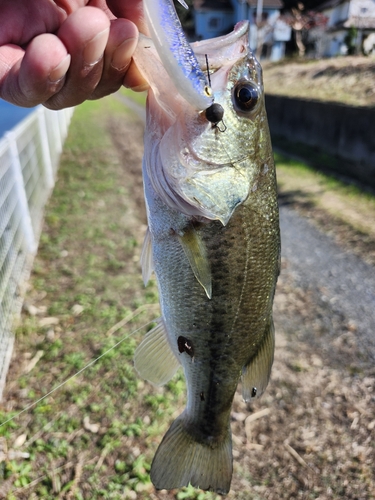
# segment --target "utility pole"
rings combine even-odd
[[[263,32],[262,21],[263,4],[263,0],[257,0],[256,20],[257,40],[257,44],[256,55],[259,59],[262,51],[264,34]]]
[[[257,25],[259,26],[262,19],[263,5],[263,0],[257,0],[257,4],[256,19]]]

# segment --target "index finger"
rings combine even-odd
[[[107,0],[107,4],[109,8],[117,18],[125,18],[131,20],[138,28],[141,33],[148,35],[148,30],[147,25],[145,21],[143,9],[143,4],[142,0]]]

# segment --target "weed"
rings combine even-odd
[[[288,157],[275,152],[275,160],[277,167],[278,184],[281,203],[285,203],[308,209],[314,216],[314,209],[323,211],[327,215],[344,224],[350,229],[368,236],[373,240],[375,239],[375,196],[370,193],[365,193],[357,186],[343,181],[333,176],[316,170],[297,159]]]
[[[192,486],[188,486],[190,487],[184,488],[179,492],[178,492],[176,496],[177,500],[219,500],[222,498],[221,497],[213,493],[209,492],[204,492],[198,491],[194,488]]]

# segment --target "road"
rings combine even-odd
[[[296,211],[285,206],[280,206],[280,221],[282,240],[282,255],[288,265],[284,271],[290,274],[296,287],[299,287],[307,293],[311,294],[316,305],[316,312],[320,315],[322,307],[327,317],[325,322],[331,336],[339,335],[343,325],[355,330],[361,357],[366,357],[370,360],[375,361],[375,271],[373,267],[362,261],[359,257],[344,250],[335,243],[332,238],[314,226],[313,222],[299,215]]]

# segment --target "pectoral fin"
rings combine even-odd
[[[242,393],[243,399],[247,402],[261,395],[267,387],[271,371],[274,356],[275,338],[274,327],[272,318],[271,317],[265,333],[264,339],[257,353],[243,369],[241,380],[242,380]]]
[[[204,289],[208,297],[211,298],[212,294],[212,279],[210,266],[205,245],[201,237],[194,227],[190,227],[179,239],[181,243],[189,262],[195,276]]]
[[[173,352],[170,346],[163,320],[160,318],[157,324],[152,330],[148,332],[143,340],[136,350],[134,357],[134,364],[136,369],[140,376],[157,386],[163,385],[171,379],[181,364]]]
[[[149,280],[154,269],[152,251],[152,247],[151,236],[149,228],[147,228],[142,249],[141,256],[142,276],[145,286],[146,286]]]

